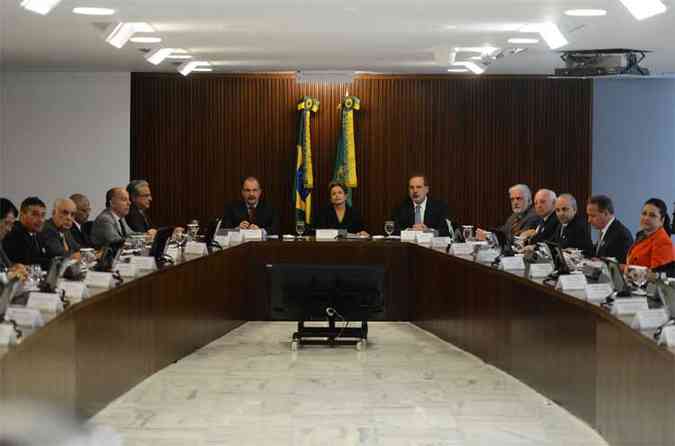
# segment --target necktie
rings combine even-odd
[[[70,250],[66,239],[63,233],[59,233],[60,238],[61,238],[65,253],[68,253]]]
[[[517,235],[520,231],[520,222],[522,218],[523,217],[519,214],[518,213],[515,217],[511,227],[511,232],[513,236]]]
[[[120,232],[123,238],[126,238],[127,234],[126,233],[126,229],[125,231],[124,225],[121,219],[117,221],[119,222],[118,223],[120,228]]]
[[[560,234],[560,238],[564,240],[566,238],[565,231],[567,225],[562,225],[561,228]]]
[[[249,223],[255,223],[256,212],[256,208],[253,206],[249,206],[248,209]]]
[[[414,223],[417,225],[418,224],[422,224],[422,220],[421,205],[416,205],[415,208],[415,219]]]

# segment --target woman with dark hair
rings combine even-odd
[[[346,186],[340,183],[331,183],[329,186],[331,205],[321,210],[317,216],[316,229],[346,229],[348,233],[356,234],[364,236],[368,236],[360,215],[352,207],[347,205],[347,190]]]
[[[11,201],[5,198],[0,198],[0,240],[2,240],[6,234],[11,231],[15,221],[19,214],[17,209]]]
[[[668,214],[666,204],[660,199],[652,198],[645,203],[642,210],[640,222],[640,231],[635,242],[629,251],[627,257],[627,264],[643,266],[655,271],[667,271],[671,269],[675,260],[675,253],[671,237],[671,227],[670,218]]]

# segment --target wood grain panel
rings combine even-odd
[[[315,207],[328,202],[326,187],[331,180],[339,129],[338,103],[347,90],[362,99],[362,109],[355,114],[357,161],[360,185],[354,194],[354,205],[363,215],[369,231],[382,234],[382,224],[405,196],[407,176],[416,171],[427,172],[433,196],[448,201],[454,220],[488,226],[503,221],[508,214],[507,187],[522,181],[534,189],[545,187],[561,192],[571,192],[582,201],[589,195],[591,172],[592,81],[507,77],[456,78],[425,76],[360,76],[349,85],[297,84],[292,75],[203,75],[184,78],[180,75],[136,73],[132,74],[131,163],[132,177],[149,179],[153,188],[152,220],[164,224],[184,223],[191,218],[210,219],[222,215],[224,203],[239,197],[240,178],[249,175],[261,177],[267,198],[280,209],[284,231],[292,230],[293,211],[290,200],[298,116],[294,106],[306,94],[321,100],[321,110],[311,119],[316,186]]]

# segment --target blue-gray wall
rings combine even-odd
[[[640,212],[644,201],[654,196],[665,200],[671,216],[675,199],[675,79],[610,79],[594,80],[592,189],[594,194],[604,193],[613,198],[617,209],[617,216],[634,232],[638,229]]]

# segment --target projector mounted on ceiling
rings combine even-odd
[[[635,49],[596,49],[594,50],[575,50],[561,51],[561,58],[565,63],[565,68],[560,68],[555,70],[555,76],[583,77],[602,76],[629,75],[647,76],[650,74],[649,70],[640,66],[640,64],[651,51]]]

